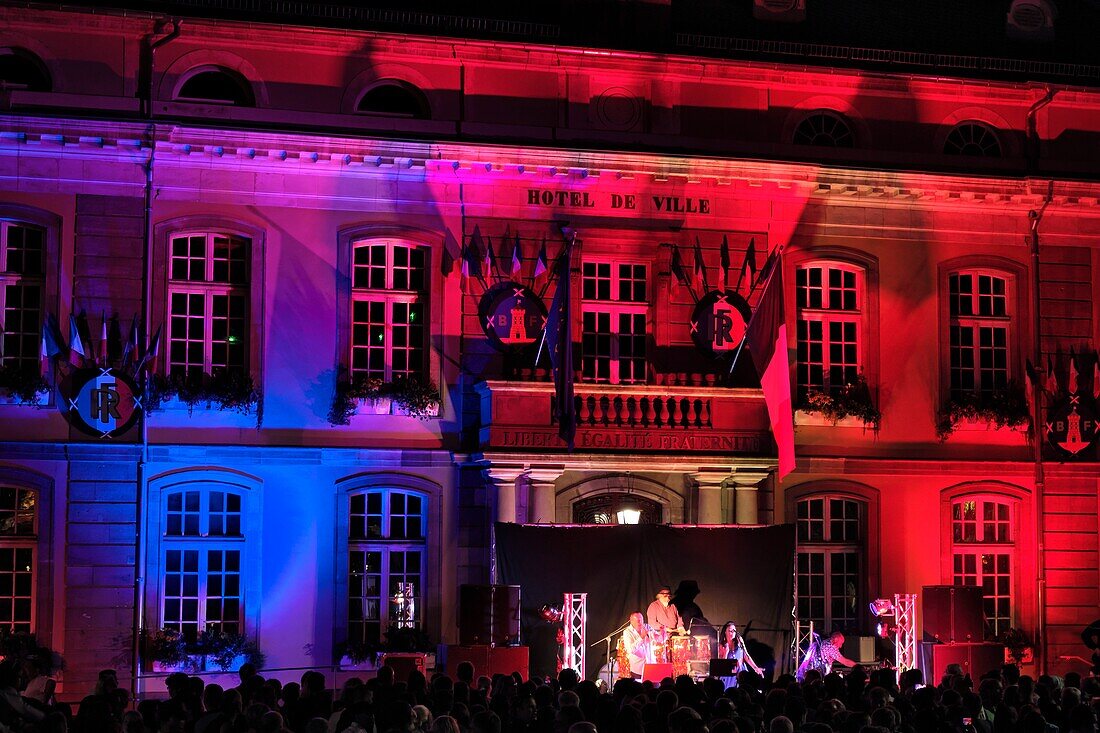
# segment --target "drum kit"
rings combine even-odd
[[[655,663],[668,663],[673,665],[673,676],[688,675],[695,677],[704,677],[708,675],[711,656],[711,638],[707,635],[699,635],[691,636],[685,633],[670,632],[666,630],[652,630],[653,654]]]

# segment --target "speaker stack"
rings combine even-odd
[[[461,645],[482,645],[507,646],[519,644],[520,636],[520,585],[475,585],[465,584],[460,586],[459,599],[459,637]]]
[[[983,643],[985,630],[982,588],[977,586],[947,585],[923,587],[922,598],[923,640],[921,644],[921,664],[928,684],[937,684],[951,664],[958,664],[964,673],[976,677],[1002,665],[1004,658],[1004,648],[1002,644]]]
[[[474,585],[464,584],[459,588],[459,645],[448,645],[445,662],[448,673],[452,674],[459,663],[467,661],[473,665],[476,675],[508,674],[518,671],[526,680],[529,666],[528,648],[520,645],[520,585]]]

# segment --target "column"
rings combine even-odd
[[[760,484],[768,478],[769,472],[756,470],[737,470],[732,476],[735,493],[735,513],[734,520],[737,524],[754,525],[760,523],[759,508],[759,498]]]
[[[528,493],[528,523],[552,524],[556,522],[556,504],[555,481],[561,476],[561,471],[530,470],[524,474],[524,479]]]
[[[698,487],[698,502],[697,523],[703,525],[711,525],[726,524],[727,520],[723,511],[722,495],[725,490],[722,485],[731,477],[728,471],[716,472],[696,472],[691,474]]]
[[[516,509],[516,501],[517,481],[523,472],[523,466],[490,466],[487,470],[488,477],[495,488],[496,500],[496,521],[514,523],[518,521]]]

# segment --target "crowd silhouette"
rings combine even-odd
[[[1100,706],[1100,678],[1070,673],[1063,678],[1045,675],[1032,679],[1010,664],[973,679],[954,664],[937,684],[925,686],[919,669],[904,673],[899,685],[892,670],[856,667],[846,675],[810,673],[801,684],[787,673],[770,682],[751,671],[741,672],[732,688],[716,677],[695,681],[685,676],[656,683],[620,679],[611,689],[564,669],[555,680],[523,680],[519,674],[478,676],[471,663],[458,664],[454,675],[411,673],[407,680],[396,680],[392,669],[384,666],[371,679],[350,678],[338,692],[328,688],[324,674],[307,670],[298,684],[266,679],[248,664],[240,669],[238,686],[226,689],[180,672],[167,676],[167,698],[133,701],[112,670],[101,672],[95,689],[74,708],[57,702],[13,663],[0,662],[0,732],[99,733],[496,733],[1014,733],[1097,733],[1096,706]]]

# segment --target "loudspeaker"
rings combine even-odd
[[[981,642],[984,638],[983,588],[977,586],[947,585],[924,586],[922,590],[922,616],[924,624],[924,640],[949,643],[962,642]]]
[[[926,685],[937,685],[945,673],[948,665],[957,664],[961,667],[964,674],[969,674],[975,680],[985,673],[994,669],[1000,669],[1004,662],[1004,648],[1003,644],[983,643],[942,644],[931,642],[921,642],[920,647],[921,666],[924,671]]]
[[[860,663],[874,663],[877,657],[876,648],[876,636],[846,636],[844,644],[841,651],[847,658]]]
[[[461,645],[493,644],[498,645],[518,644],[520,635],[520,585],[475,585],[465,584],[460,586],[459,601],[459,639]]]
[[[383,664],[394,669],[394,681],[406,682],[411,674],[414,670],[425,674],[426,655],[422,653],[384,653],[383,658]]]
[[[473,665],[475,678],[481,675],[492,676],[496,674],[510,674],[518,671],[524,679],[528,679],[529,652],[528,647],[492,647],[485,645],[448,645],[446,649],[445,662],[446,672],[453,677],[458,665],[463,662],[469,662]]]

